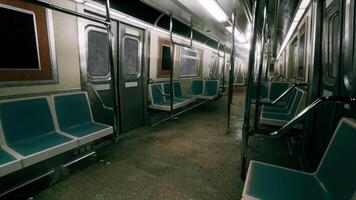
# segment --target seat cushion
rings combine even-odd
[[[28,140],[21,140],[9,146],[11,148],[23,156],[28,156],[51,148],[71,141],[73,140],[65,136],[59,134],[55,132],[51,132],[40,136],[34,137]]]
[[[317,180],[312,174],[302,172],[280,167],[262,163],[261,162],[251,161],[249,167],[243,193],[243,198],[251,198],[269,200],[282,200],[319,199],[330,199]]]
[[[218,94],[218,81],[214,80],[206,80],[205,83],[205,88],[203,97],[204,96],[217,96]]]
[[[64,132],[77,137],[82,137],[90,134],[95,133],[102,130],[110,128],[110,126],[94,122],[89,122],[87,123],[79,124],[74,126],[63,129]]]
[[[2,149],[0,147],[0,166],[2,165],[16,160],[14,157]]]

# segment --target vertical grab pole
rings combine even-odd
[[[220,58],[220,41],[218,41],[217,48],[218,49],[217,56],[218,61],[217,64],[217,74],[219,74],[219,70]],[[218,78],[220,77],[215,77]]]
[[[232,30],[232,43],[230,59],[230,68],[229,79],[228,94],[228,98],[227,115],[228,120],[227,129],[228,133],[230,130],[231,107],[233,96],[233,88],[234,70],[235,51],[235,36],[236,18],[236,9],[234,9],[233,14],[232,21],[233,19]]]
[[[173,116],[173,84],[174,66],[174,46],[172,33],[173,29],[172,14],[171,12],[169,13],[170,19],[169,33],[170,35],[170,53],[171,61],[170,78],[170,115]]]
[[[122,125],[121,120],[122,122],[121,113],[121,108],[119,98],[120,91],[119,87],[117,87],[116,75],[115,71],[113,53],[111,27],[110,6],[110,0],[106,0],[106,20],[107,24],[106,25],[108,37],[108,45],[109,61],[111,77],[111,88],[112,92],[113,108],[113,127],[115,135],[115,141],[119,141],[119,136],[122,132]],[[119,70],[116,71],[119,72]]]
[[[223,70],[222,76],[223,74],[222,81],[222,86],[223,84],[222,88],[222,92],[224,92],[225,88],[225,68],[226,62],[225,64],[226,54],[226,42],[224,45],[224,50],[223,63],[222,72]]]
[[[241,171],[240,175],[242,179],[245,179],[246,173],[247,152],[250,127],[250,121],[251,99],[251,88],[253,80],[254,67],[255,55],[255,51],[257,36],[257,20],[258,14],[257,10],[259,6],[259,0],[255,0],[254,18],[253,21],[253,35],[251,43],[251,48],[249,54],[248,66],[247,81],[246,93],[245,100],[244,121],[243,125],[242,138],[243,145],[241,163]]]
[[[263,60],[265,44],[265,39],[266,23],[266,19],[267,7],[266,5],[264,12],[264,16],[262,32],[262,46],[260,56],[261,61],[258,67],[258,75],[257,80],[256,97],[255,111],[254,122],[254,128],[256,131],[258,124],[258,120],[260,104],[260,96],[261,90],[262,76],[263,64]]]

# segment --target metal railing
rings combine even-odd
[[[113,108],[109,106],[106,105],[103,101],[100,95],[95,87],[92,83],[87,82],[85,85],[88,87],[90,87],[93,91],[99,102],[103,108],[108,110],[113,111]]]

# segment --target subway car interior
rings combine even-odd
[[[0,0],[0,199],[56,199],[183,200],[230,200],[241,199],[286,200],[319,199],[356,200],[356,4],[354,0]]]

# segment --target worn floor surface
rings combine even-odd
[[[226,135],[226,97],[203,105],[182,115],[178,118],[157,127],[146,126],[134,130],[135,134],[115,144],[107,146],[98,152],[97,161],[38,194],[34,199],[68,200],[81,199],[103,199],[108,200],[112,199],[133,200],[158,200],[162,199],[169,200],[191,199],[208,200],[229,200],[240,199],[243,186],[243,182],[240,178],[241,132],[243,118],[244,92],[238,89],[237,95],[235,95],[232,116],[232,132]],[[251,158],[296,168],[295,160],[287,154],[287,145],[283,140],[271,141],[264,139],[252,137],[250,141],[250,154]]]

